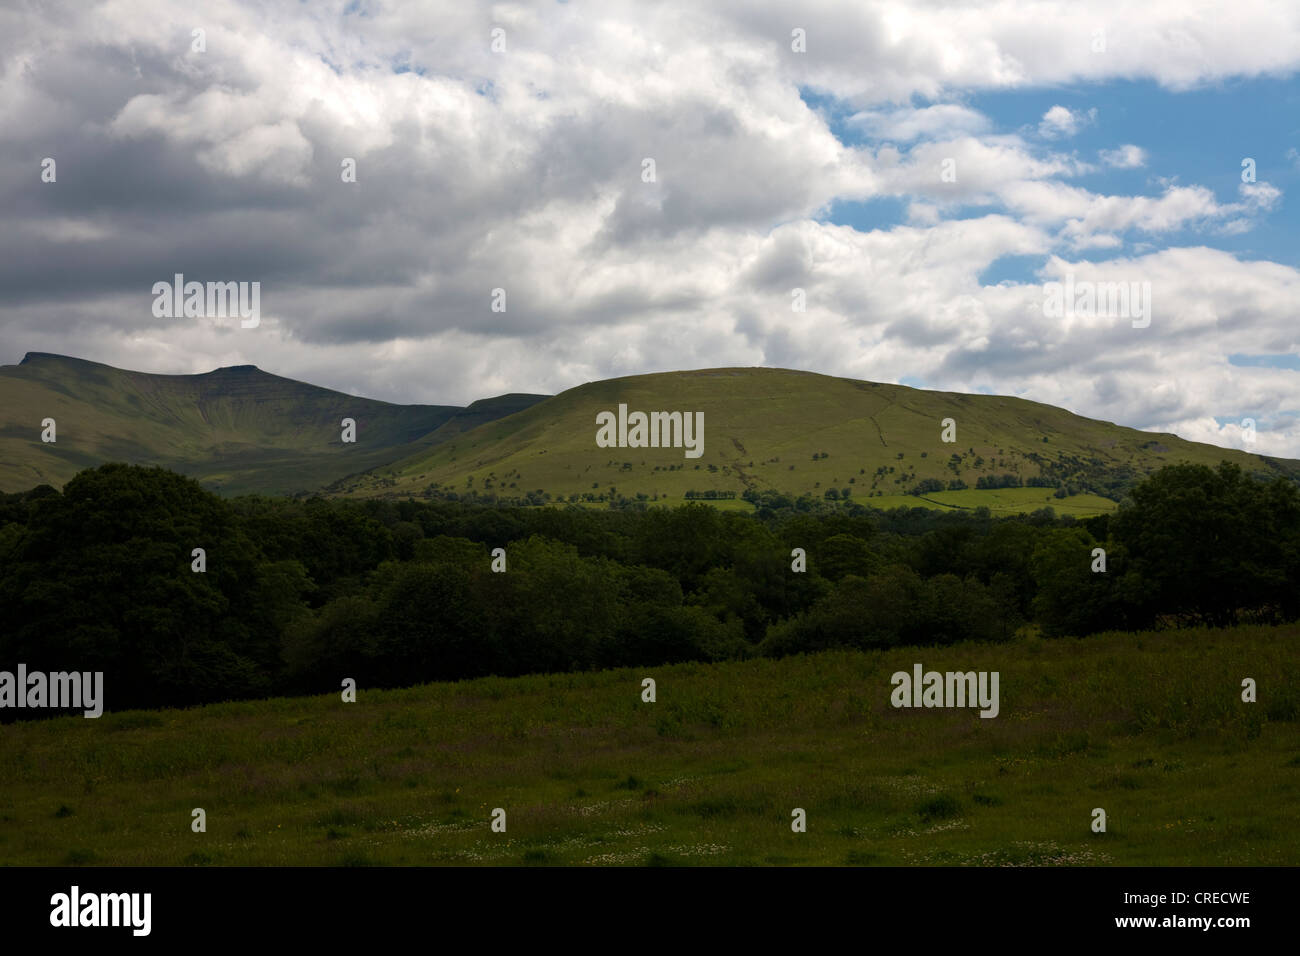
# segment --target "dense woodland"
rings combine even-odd
[[[1028,623],[1050,636],[1169,626],[1293,620],[1300,616],[1300,491],[1286,480],[1261,483],[1226,463],[1217,468],[1169,466],[1135,486],[1114,515],[1075,521],[1044,510],[1020,519],[992,519],[984,509],[955,513],[910,508],[878,513],[855,503],[795,503],[777,494],[756,495],[756,514],[725,513],[707,505],[603,511],[575,507],[505,508],[459,502],[244,498],[222,499],[170,471],[113,464],[82,472],[60,492],[47,486],[0,498],[0,669],[104,671],[108,707],[180,705],[273,694],[335,691],[346,676],[364,687],[409,685],[426,681],[797,653],[836,647],[864,648],[1007,640]],[[492,571],[494,548],[506,549],[506,572]],[[807,571],[791,571],[795,548],[806,551]],[[206,571],[190,569],[195,547],[206,551]],[[1106,572],[1093,571],[1095,548],[1105,548]]]

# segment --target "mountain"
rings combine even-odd
[[[876,506],[916,505],[1028,510],[1047,504],[1080,514],[1108,510],[1136,479],[1168,463],[1233,461],[1252,473],[1300,477],[1300,462],[1266,457],[1088,419],[1052,406],[1012,397],[941,392],[770,368],[712,369],[643,375],[588,383],[552,397],[514,393],[458,406],[400,405],[356,397],[239,365],[196,375],[155,375],[47,353],[29,353],[18,366],[0,366],[0,491],[20,491],[42,483],[61,485],[79,470],[108,460],[161,465],[192,476],[219,493],[291,494],[320,491],[345,496],[486,496],[509,500],[611,501],[622,498],[680,502],[689,494],[739,498],[749,490],[824,497],[829,489]],[[598,447],[596,415],[622,406],[628,411],[703,413],[704,429],[700,457],[688,457],[686,447]],[[356,421],[357,442],[343,443],[340,422],[347,417]],[[1040,487],[975,490],[979,484],[1003,485],[1006,477]],[[42,442],[42,420],[56,420],[56,442]],[[943,442],[943,420],[955,422],[955,442]]]
[[[18,366],[0,366],[0,491],[19,491],[44,483],[60,486],[80,470],[109,460],[161,465],[192,476],[217,492],[287,494],[316,490],[333,480],[420,452],[502,416],[524,410],[545,396],[513,394],[476,402],[468,407],[393,404],[349,395],[270,374],[250,365],[227,367],[196,375],[160,375],[123,370],[86,360],[43,353],[28,353]],[[356,421],[357,442],[343,443],[341,421],[346,417]],[[42,442],[42,420],[54,418],[56,442]]]
[[[1054,502],[1054,492],[1099,494],[1085,510],[1106,510],[1139,477],[1166,464],[1236,462],[1251,473],[1300,476],[1300,462],[1274,459],[1082,417],[1059,408],[1018,398],[933,391],[771,368],[726,368],[633,376],[584,384],[399,461],[335,483],[333,492],[354,495],[492,495],[509,499],[540,491],[553,497],[593,499],[646,498],[680,502],[687,491],[741,495],[748,490],[823,497],[828,489],[850,489],[852,500],[884,506],[921,502],[904,494],[961,481],[974,490],[979,482],[999,484],[1004,474],[1045,487],[1014,490],[1045,505]],[[631,411],[704,412],[703,454],[687,458],[683,448],[597,447],[597,413],[617,410],[622,403]],[[972,507],[982,503],[983,491],[924,491],[931,503],[964,500]],[[942,441],[943,420],[955,421],[955,443]]]

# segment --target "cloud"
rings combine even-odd
[[[1100,150],[1099,157],[1106,166],[1124,169],[1140,168],[1146,164],[1147,158],[1146,152],[1138,146],[1129,143],[1112,150]]]
[[[980,112],[957,104],[938,104],[917,109],[898,109],[890,111],[863,111],[855,114],[847,120],[847,124],[876,139],[905,142],[920,139],[933,139],[940,136],[949,137],[964,134],[982,134],[991,128],[990,120]]]
[[[1243,204],[1248,212],[1267,212],[1275,207],[1282,194],[1279,189],[1266,182],[1258,182],[1256,183],[1242,183],[1238,185],[1238,190],[1243,199]]]
[[[1051,139],[1074,136],[1080,129],[1096,121],[1097,109],[1093,108],[1087,111],[1072,111],[1063,106],[1055,105],[1044,114],[1039,124],[1038,131],[1041,136]]]
[[[1247,230],[1280,204],[1280,188],[1257,182],[1221,199],[1205,184],[1165,182],[1154,196],[1115,195],[1083,176],[1103,171],[1063,147],[1095,114],[1058,107],[1014,119],[1015,135],[969,105],[977,94],[1145,79],[1170,91],[1300,69],[1300,9],[1250,0],[1193,10],[1176,1],[1037,4],[1033,19],[1012,6],[822,3],[797,8],[705,3],[448,4],[437,17],[401,3],[266,5],[233,1],[204,8],[207,52],[191,50],[192,7],[163,0],[88,4],[53,1],[0,11],[0,286],[0,354],[11,362],[30,349],[71,353],[129,368],[186,373],[245,363],[355,393],[402,402],[461,403],[503,391],[551,392],[612,375],[694,367],[771,364],[890,382],[907,375],[952,389],[1019,394],[1141,428],[1196,428],[1239,409],[1300,408],[1295,371],[1230,366],[1227,354],[1296,351],[1297,270],[1208,248],[1160,249],[1173,236]],[[986,271],[1017,259],[1043,264],[1043,283],[1067,268],[1150,279],[1158,311],[1150,329],[1046,320],[1040,282],[980,283]],[[261,281],[263,324],[253,331],[224,320],[153,318],[151,285],[178,272],[201,281]],[[904,222],[859,229],[826,221],[829,207],[845,200],[900,210]],[[1260,443],[1300,455],[1300,431],[1280,417]],[[1112,169],[1141,166],[1145,152],[1129,144],[1099,154]],[[41,182],[39,160],[57,158],[58,182]],[[807,313],[789,311],[793,287],[806,289]],[[789,48],[792,28],[807,30],[807,53]],[[491,52],[491,27],[505,29],[506,52]],[[1106,24],[1106,51],[1091,49],[1096,22]],[[808,102],[833,102],[845,129]],[[490,310],[494,288],[507,290],[507,312]],[[356,159],[357,182],[340,177],[345,158]],[[655,160],[655,180],[642,180],[644,159]]]

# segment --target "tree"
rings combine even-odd
[[[1113,537],[1129,551],[1133,572],[1143,581],[1153,611],[1174,616],[1177,620],[1220,626],[1233,624],[1243,615],[1264,619],[1294,619],[1300,609],[1300,557],[1300,490],[1279,477],[1267,485],[1244,474],[1239,466],[1223,461],[1216,470],[1200,465],[1168,465],[1132,489],[1131,502],[1112,518]]]
[[[311,586],[298,567],[263,567],[264,559],[224,502],[190,479],[163,469],[110,464],[75,475],[60,495],[43,497],[32,508],[25,533],[10,544],[9,558],[0,571],[0,612],[5,619],[0,656],[43,670],[103,671],[109,708],[186,704],[260,695],[271,691],[280,648],[275,622],[289,621],[299,610],[300,591]],[[205,550],[206,571],[192,571],[193,549]]]
[[[1048,636],[1082,636],[1101,631],[1141,625],[1142,608],[1150,604],[1142,589],[1140,577],[1131,570],[1123,546],[1115,542],[1105,542],[1106,572],[1093,571],[1095,547],[1103,547],[1081,528],[1047,530],[1042,534],[1033,552],[1032,571],[1037,588],[1032,607],[1036,619]]]
[[[813,556],[816,569],[829,580],[836,581],[850,574],[865,578],[880,568],[881,562],[864,539],[850,534],[837,534],[828,538],[817,547]]]
[[[807,612],[772,626],[759,651],[767,656],[781,656],[840,647],[888,647],[906,643],[923,643],[924,628],[915,612],[921,606],[925,593],[924,582],[909,568],[893,564],[869,579],[848,575]]]

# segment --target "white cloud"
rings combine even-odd
[[[847,124],[877,139],[900,142],[941,137],[951,137],[964,134],[979,134],[989,131],[991,124],[988,117],[977,111],[957,104],[940,104],[917,109],[908,108],[889,111],[862,111],[848,118]]]
[[[1113,150],[1100,150],[1099,155],[1102,162],[1108,166],[1125,169],[1138,168],[1144,166],[1147,160],[1146,152],[1141,148],[1132,144],[1125,144]]]
[[[1275,207],[1282,194],[1279,189],[1266,182],[1258,182],[1256,183],[1242,183],[1238,185],[1238,189],[1243,199],[1243,204],[1248,211],[1255,212],[1266,212]]]
[[[1073,136],[1082,128],[1095,122],[1097,111],[1095,107],[1087,111],[1072,111],[1063,106],[1054,105],[1043,116],[1038,126],[1039,134],[1046,138],[1053,139]]]

